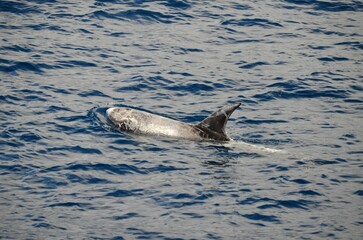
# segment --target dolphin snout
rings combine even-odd
[[[106,110],[107,116],[110,116],[111,115],[115,108],[110,108]]]

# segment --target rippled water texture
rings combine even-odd
[[[190,0],[144,1],[110,0],[104,1],[10,0],[0,2],[0,102],[1,145],[0,166],[0,238],[5,239],[363,239],[362,183],[363,130],[362,38],[363,4],[359,1],[310,0],[252,1],[194,1]],[[108,106],[131,107],[190,123],[196,123],[222,106],[238,102],[243,103],[228,122],[227,131],[236,142],[229,143],[199,142],[158,137],[130,135],[116,131],[107,125],[105,113]]]

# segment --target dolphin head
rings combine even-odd
[[[114,123],[117,122],[122,119],[122,118],[124,111],[120,108],[110,108],[106,110],[106,113],[109,120]]]
[[[123,130],[129,131],[133,131],[137,130],[138,122],[137,117],[136,119],[134,115],[133,117],[133,111],[135,110],[128,108],[110,108],[106,110],[106,113],[109,121],[114,125],[119,128]]]

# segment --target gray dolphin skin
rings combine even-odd
[[[230,116],[242,103],[237,103],[222,108],[212,114],[196,125],[189,124],[139,110],[128,108],[111,108],[107,109],[107,116],[112,125],[120,130],[137,134],[141,134],[163,136],[194,140],[209,140],[226,141],[233,140],[226,135],[225,128],[228,120]]]

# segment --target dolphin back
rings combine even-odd
[[[202,137],[217,140],[226,141],[231,140],[227,135],[225,129],[228,120],[231,115],[241,104],[242,103],[239,103],[227,106],[226,106],[220,109],[209,116],[199,123],[193,126],[201,131],[202,131]]]

